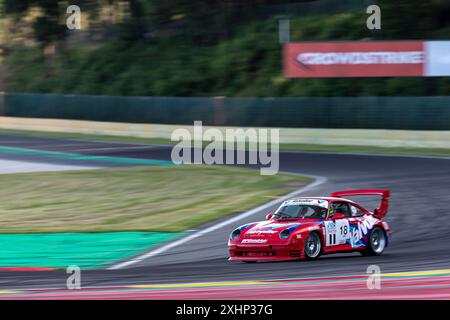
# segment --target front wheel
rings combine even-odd
[[[321,248],[322,246],[320,238],[317,233],[312,232],[314,233],[310,233],[305,243],[304,251],[305,253],[305,257],[308,259],[314,259],[318,258],[321,252]]]
[[[371,232],[368,241],[367,248],[361,253],[364,255],[376,256],[381,255],[384,250],[386,246],[386,236],[384,230],[379,227],[375,227]]]

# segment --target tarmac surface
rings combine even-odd
[[[391,242],[382,255],[377,257],[362,257],[357,253],[324,256],[315,261],[269,262],[250,264],[227,261],[227,239],[230,232],[236,227],[247,222],[263,220],[266,214],[273,211],[276,206],[257,211],[247,217],[195,237],[191,240],[170,249],[115,270],[82,271],[82,282],[84,287],[95,286],[113,286],[133,284],[170,283],[184,283],[208,281],[232,281],[280,279],[365,274],[369,265],[378,265],[383,272],[396,272],[444,269],[450,268],[450,214],[447,207],[449,201],[450,159],[426,157],[381,156],[322,153],[282,152],[280,156],[280,171],[324,177],[323,183],[305,191],[301,196],[314,196],[327,195],[336,190],[367,188],[386,188],[391,190],[390,209],[386,219],[394,232]],[[87,141],[0,134],[0,146],[95,156],[119,157],[142,159],[170,160],[171,147],[163,146]],[[18,163],[26,170],[36,165],[75,168],[116,167],[128,164],[76,159],[66,159],[0,152],[0,170],[8,171],[2,164],[9,165],[11,172],[16,172]],[[66,286],[67,273],[63,270],[36,272],[22,272],[0,271],[0,289],[62,288]],[[361,203],[373,210],[378,201],[364,198]],[[203,231],[216,224],[226,221],[229,217],[201,227],[198,231]]]

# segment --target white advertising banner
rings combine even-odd
[[[424,76],[450,76],[450,41],[426,41],[425,44],[425,55]]]

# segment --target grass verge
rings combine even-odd
[[[333,145],[303,144],[280,144],[280,151],[317,152],[350,153],[373,154],[409,155],[412,156],[429,156],[450,157],[450,148],[423,148],[401,147],[387,147],[365,146]],[[122,136],[112,136],[88,134],[53,132],[26,131],[18,130],[0,129],[0,133],[25,135],[29,136],[62,138],[92,141],[104,141],[128,143],[166,145],[173,145],[176,143],[168,139],[158,138],[146,138]]]
[[[178,232],[187,230],[227,215],[247,210],[309,183],[309,178],[280,174],[272,176],[262,176],[255,170],[218,166],[190,165],[188,166],[154,167],[144,167],[121,169],[106,169],[71,172],[35,173],[0,175],[0,233],[94,232],[129,231]]]

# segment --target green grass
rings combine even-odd
[[[154,167],[145,167],[121,169],[109,169],[56,173],[33,173],[0,175],[0,233],[92,232],[129,231],[179,232],[193,228],[227,215],[244,211],[300,187],[311,180],[307,178],[282,174],[271,176],[263,176],[256,170],[216,166],[190,165],[188,166]]]
[[[450,149],[436,148],[421,148],[399,147],[386,147],[364,146],[332,145],[304,144],[280,144],[280,150],[284,151],[325,152],[342,153],[380,154],[423,156],[429,156],[450,157]],[[176,143],[168,139],[158,138],[146,138],[122,136],[112,136],[88,134],[53,132],[26,131],[22,130],[18,130],[0,129],[0,133],[4,133],[43,137],[67,138],[92,141],[94,140],[105,141],[144,144],[155,144],[172,145]]]

